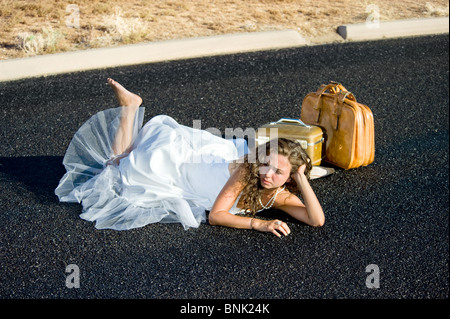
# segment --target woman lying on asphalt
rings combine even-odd
[[[250,156],[251,152],[239,153],[238,143],[244,140],[227,140],[207,132],[178,124],[173,118],[163,115],[155,116],[142,127],[144,108],[140,107],[143,100],[112,79],[108,79],[108,84],[112,87],[120,107],[102,111],[93,116],[77,131],[69,145],[63,161],[66,171],[55,191],[60,201],[81,203],[83,207],[81,218],[95,222],[96,228],[122,230],[134,228],[157,222],[180,223],[186,228],[197,227],[206,220],[206,211],[210,211],[209,224],[270,232],[280,237],[290,234],[289,225],[279,220],[266,220],[255,218],[257,212],[271,208],[282,210],[294,218],[311,226],[321,226],[324,222],[324,214],[320,204],[308,181],[311,168],[310,160],[300,144],[290,140],[280,138],[260,146],[254,152],[259,156]],[[304,203],[297,197],[295,193],[301,193]]]

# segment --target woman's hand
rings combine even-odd
[[[291,232],[287,224],[286,223],[279,220],[263,220],[254,218],[251,222],[252,226],[252,229],[263,232],[270,232],[274,234],[279,237],[281,237],[281,235],[287,236]]]
[[[305,173],[306,165],[307,164],[302,164],[304,165],[299,166],[298,170],[291,175],[291,178],[295,180],[297,183],[298,184],[299,179],[304,176],[305,177],[306,177],[304,171]]]

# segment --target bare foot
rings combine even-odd
[[[107,81],[108,83],[112,88],[118,101],[120,106],[127,106],[138,107],[140,106],[142,102],[142,98],[135,94],[130,92],[123,87],[122,85],[110,78],[108,78]]]

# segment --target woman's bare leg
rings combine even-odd
[[[119,103],[119,105],[123,107],[122,111],[120,124],[113,143],[113,149],[114,155],[119,155],[125,152],[130,146],[132,141],[133,133],[133,128],[136,111],[137,111],[143,100],[137,95],[128,91],[121,85],[117,82],[112,79],[108,78],[107,81],[112,88]]]

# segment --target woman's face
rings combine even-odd
[[[266,189],[270,189],[277,188],[285,184],[290,177],[291,165],[287,157],[283,155],[275,154],[271,154],[266,157],[265,163],[262,163],[259,170],[260,176],[260,182],[262,187]]]

